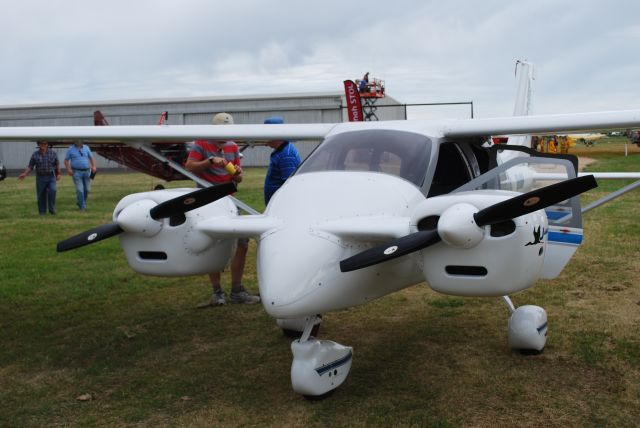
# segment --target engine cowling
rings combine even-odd
[[[169,189],[129,195],[121,200],[114,211],[113,218],[117,222],[120,215],[126,215],[127,224],[133,223],[141,230],[119,234],[120,242],[128,262],[132,269],[139,273],[158,276],[180,276],[202,274],[221,271],[226,267],[235,250],[236,240],[232,238],[222,239],[213,239],[195,228],[199,221],[212,217],[237,216],[237,209],[228,197],[186,213],[182,218],[166,218],[159,221],[161,227],[156,227],[151,235],[148,227],[137,226],[137,224],[144,225],[148,221],[142,217],[152,203],[158,204],[186,193],[193,191],[193,189]],[[131,220],[129,212],[140,205],[144,207],[137,222]]]
[[[421,251],[423,275],[430,287],[439,292],[450,295],[473,296],[499,296],[506,295],[531,287],[540,276],[546,249],[546,232],[549,227],[544,212],[540,210],[503,223],[480,228],[473,223],[473,213],[513,196],[512,192],[506,192],[502,195],[477,194],[478,192],[433,198],[415,211],[415,224],[420,225],[422,219],[431,218],[428,224],[437,229],[443,241]]]

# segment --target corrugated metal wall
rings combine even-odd
[[[100,109],[111,125],[149,125],[157,123],[160,115],[163,111],[169,111],[169,124],[210,124],[213,114],[224,111],[233,115],[235,123],[242,124],[262,123],[266,117],[277,115],[283,117],[286,123],[334,123],[346,120],[345,104],[341,93],[311,93],[283,95],[149,100],[138,100],[106,102],[0,107],[0,126],[93,126],[93,112]],[[2,142],[0,146],[0,158],[9,170],[25,169],[31,155],[36,148],[36,144]],[[244,151],[243,166],[264,166],[268,165],[271,148],[248,148]],[[380,120],[404,119],[404,107],[380,108],[377,114]],[[295,145],[304,159],[317,146],[318,142],[300,142]],[[98,156],[98,168],[120,168],[116,164]],[[378,104],[398,104],[392,97],[378,100]],[[63,159],[65,150],[58,149],[59,157]]]

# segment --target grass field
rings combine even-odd
[[[446,297],[419,285],[356,308],[326,315],[319,336],[354,347],[353,368],[345,384],[326,400],[309,402],[293,392],[290,385],[291,345],[260,305],[194,309],[210,293],[207,277],[171,278],[144,277],[129,269],[116,239],[57,255],[54,243],[78,232],[109,221],[113,207],[126,194],[150,189],[158,182],[140,174],[98,174],[86,213],[76,212],[71,179],[65,176],[58,189],[58,216],[37,216],[33,176],[21,183],[12,176],[0,185],[0,427],[78,426],[624,426],[637,426],[640,418],[640,205],[640,190],[585,215],[585,242],[560,277],[513,296],[514,303],[544,306],[549,316],[549,339],[544,354],[526,357],[508,349],[506,332],[509,313],[499,299]],[[589,148],[575,147],[573,152],[596,159],[590,170],[640,171],[640,150],[631,145],[626,158],[621,140],[610,139]],[[237,197],[261,210],[263,169],[250,169]],[[256,291],[255,246],[252,242],[245,283]],[[588,202],[623,184],[610,182],[588,193],[583,199]]]

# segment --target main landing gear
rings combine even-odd
[[[508,296],[503,296],[502,299],[508,307],[511,313],[508,326],[508,343],[511,348],[527,354],[537,354],[542,353],[547,339],[548,323],[546,311],[542,307],[531,305],[526,305],[515,308],[511,300]]]
[[[333,341],[316,339],[312,334],[316,335],[322,318],[318,315],[313,315],[303,319],[291,320],[278,319],[277,322],[287,336],[300,338],[291,343],[293,358],[291,369],[291,379],[293,390],[309,399],[322,398],[329,394],[345,381],[351,368],[353,353],[352,347],[342,345]],[[527,354],[540,354],[544,349],[547,338],[548,323],[546,311],[542,307],[531,305],[526,305],[516,308],[508,296],[502,296],[503,300],[511,312],[508,327],[508,343],[511,348]]]
[[[291,380],[294,391],[305,396],[305,398],[312,399],[322,398],[330,393],[344,382],[351,368],[353,352],[352,348],[329,340],[319,340],[311,335],[311,331],[318,328],[321,320],[320,316],[313,315],[297,321],[297,326],[295,320],[278,320],[278,324],[286,334],[299,331],[296,327],[303,323],[304,327],[299,339],[293,341],[291,345],[293,360],[291,368]]]

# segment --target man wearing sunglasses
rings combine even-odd
[[[85,211],[87,198],[91,188],[91,174],[96,172],[96,162],[89,147],[85,145],[80,141],[77,141],[67,150],[64,162],[67,172],[73,179],[76,189],[77,205],[81,211]]]

